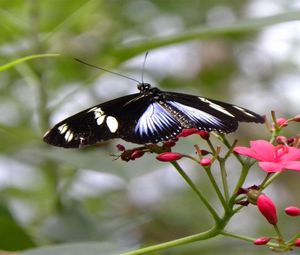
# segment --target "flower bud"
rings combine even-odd
[[[203,158],[200,160],[200,164],[203,166],[210,166],[212,164],[212,160],[209,158]]]
[[[271,239],[270,237],[263,237],[265,236],[261,237],[253,241],[254,244],[257,245],[264,245],[268,243]]]
[[[277,136],[276,138],[276,142],[279,144],[286,144],[288,140],[285,136],[279,135],[281,136]]]
[[[291,137],[287,139],[287,143],[288,145],[293,147],[293,145],[296,140],[296,138],[295,137]]]
[[[210,154],[210,152],[206,150],[202,150],[201,148],[200,153],[202,156],[206,156],[206,155]]]
[[[296,122],[300,122],[300,114],[296,115],[295,118],[294,116],[292,120]]]
[[[290,206],[290,207],[285,208],[285,213],[290,216],[299,216],[300,214],[300,208],[294,206]]]
[[[133,160],[134,160],[143,156],[144,155],[144,151],[140,150],[134,150],[131,154],[130,159]]]
[[[297,238],[294,242],[294,246],[299,247],[300,247],[300,238]]]
[[[182,154],[173,152],[164,152],[162,153],[158,155],[157,155],[156,159],[160,161],[166,162],[175,161],[180,159],[184,156]]]
[[[257,206],[259,210],[268,221],[270,224],[275,225],[276,225],[278,220],[277,218],[277,214],[275,205],[271,199],[265,195],[263,194],[262,194],[258,197],[257,202]]]
[[[196,133],[200,135],[202,139],[207,140],[208,140],[210,136],[209,132],[205,131],[199,131]]]
[[[183,129],[180,134],[177,135],[177,137],[185,137],[189,136],[198,132],[198,129],[196,128],[190,128],[186,129]]]
[[[117,144],[116,146],[119,151],[125,151],[125,146],[121,144]]]
[[[177,143],[173,140],[170,140],[166,141],[163,143],[164,147],[170,147],[168,148],[175,146],[176,144]]]
[[[288,125],[288,123],[286,119],[284,118],[279,118],[276,120],[277,124],[281,127],[284,127]]]

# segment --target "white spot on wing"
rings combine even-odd
[[[60,134],[64,134],[68,129],[68,128],[67,124],[64,124],[60,126],[59,125],[58,129],[60,133]]]
[[[200,100],[204,102],[209,104],[210,107],[227,115],[232,117],[236,117],[234,115],[229,112],[223,107],[217,104],[216,104],[205,98],[199,97]]]
[[[69,130],[68,130],[65,135],[64,137],[66,141],[66,142],[70,142],[73,138],[74,137],[73,133]]]
[[[98,124],[99,126],[103,123],[106,116],[100,107],[94,107],[87,112],[94,112],[95,118],[97,122],[97,126]]]
[[[116,118],[112,116],[108,116],[106,119],[106,123],[109,129],[112,133],[115,133],[117,131],[118,127],[118,122]]]
[[[101,125],[103,123],[106,116],[104,114],[102,117],[101,115],[98,119],[97,117],[97,125]]]

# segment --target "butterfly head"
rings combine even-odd
[[[150,90],[151,89],[151,85],[148,83],[142,83],[144,82],[140,83],[137,85],[138,90],[141,92],[146,92]]]

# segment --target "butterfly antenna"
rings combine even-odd
[[[99,69],[103,71],[117,75],[121,77],[123,77],[136,82],[139,84],[141,83],[141,82],[135,79],[119,73],[112,71],[109,70],[95,65],[91,64],[77,58],[75,58],[73,59],[81,63],[94,68]]]
[[[147,51],[145,55],[142,68],[141,79],[142,83],[144,83],[144,78],[143,80],[144,76],[145,66],[147,58],[149,52]]]

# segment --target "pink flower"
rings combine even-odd
[[[300,160],[300,149],[293,147],[283,145],[279,145],[275,146],[268,142],[264,140],[250,141],[250,148],[246,147],[235,147],[233,152],[253,158],[259,161],[259,165],[264,171],[269,172],[278,172],[284,169],[288,169],[293,170],[300,171],[300,162],[295,160]]]
[[[259,210],[264,216],[268,221],[270,224],[275,225],[277,224],[277,214],[275,205],[273,201],[267,196],[263,194],[262,194],[258,197],[257,202],[257,206]]]

